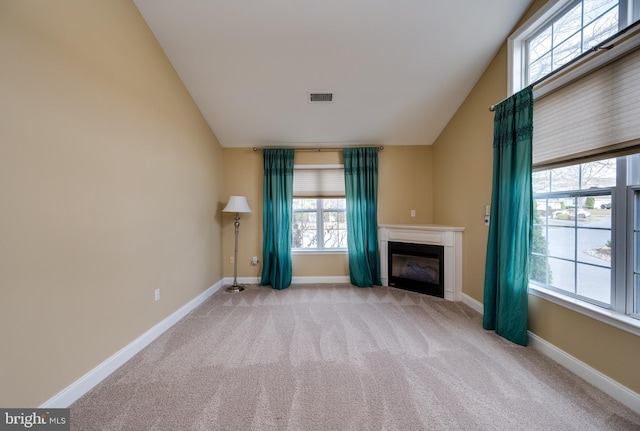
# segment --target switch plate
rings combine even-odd
[[[235,257],[231,256],[229,258],[229,263],[233,264],[234,262],[234,258]]]

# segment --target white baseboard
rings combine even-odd
[[[529,331],[528,336],[528,345],[535,350],[539,351],[559,364],[585,380],[610,396],[636,412],[640,415],[640,395],[627,388],[560,349]]]
[[[591,367],[538,336],[528,331],[528,345],[580,377],[618,401],[640,414],[640,395],[636,393]],[[483,315],[483,304],[471,297],[463,293],[462,296],[462,302]]]
[[[350,283],[350,276],[297,276],[292,278],[292,284],[333,283]],[[260,284],[260,277],[237,277],[238,284]],[[223,285],[230,285],[234,282],[232,277],[227,277],[223,279]]]
[[[213,285],[205,291],[160,322],[136,339],[56,395],[44,403],[40,408],[66,408],[98,384],[170,328],[213,294],[222,287],[222,280]]]
[[[65,389],[44,403],[40,408],[66,408],[98,384],[207,299],[224,285],[233,283],[233,278],[224,278],[212,286],[109,358]],[[618,401],[640,414],[640,395],[634,392],[534,334],[529,331],[528,336],[528,343],[531,348],[537,350],[582,378]],[[350,283],[349,277],[343,276],[334,277],[294,277],[292,282],[301,284],[308,283]],[[462,302],[482,314],[484,306],[480,302],[463,293]],[[258,284],[260,280],[256,277],[238,278],[239,283],[252,284]]]
[[[304,277],[292,277],[292,283],[301,284],[324,283],[350,283],[350,276],[306,276]]]
[[[237,280],[238,284],[243,285],[250,285],[259,284],[261,278],[257,277],[237,277]],[[223,287],[231,286],[233,283],[233,277],[226,277],[221,280],[222,284]]]
[[[466,305],[478,312],[478,313],[483,314],[484,308],[482,303],[476,300],[468,295],[464,293],[462,293],[462,302]]]

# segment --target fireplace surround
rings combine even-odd
[[[425,245],[439,247],[442,251],[442,271],[439,275],[443,280],[442,286],[443,290],[442,294],[435,294],[436,296],[443,296],[446,300],[457,301],[462,301],[462,234],[465,228],[435,225],[379,225],[379,243],[382,285],[386,286],[393,285],[395,280],[394,275],[390,274],[389,249],[389,242],[393,247],[398,243],[407,245],[408,253],[400,254],[416,254],[431,259],[435,258],[431,252],[412,253],[411,250],[419,250],[423,247],[411,248],[411,245]],[[418,260],[414,265],[425,267],[434,266],[431,262]],[[407,287],[411,290],[420,291],[415,288]],[[432,291],[423,293],[434,294]],[[428,268],[426,272],[432,272]]]

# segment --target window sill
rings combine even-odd
[[[617,312],[599,307],[584,301],[568,297],[554,291],[530,283],[529,288],[529,293],[534,296],[539,297],[566,308],[630,333],[640,336],[640,320],[634,318]]]
[[[291,254],[294,255],[319,255],[340,254],[348,254],[348,249],[292,249]]]

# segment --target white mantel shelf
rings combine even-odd
[[[440,245],[444,247],[444,294],[446,300],[457,301],[462,301],[462,234],[465,228],[437,225],[398,225],[384,224],[379,226],[379,241],[381,276],[383,286],[388,286],[388,241],[418,244]]]

